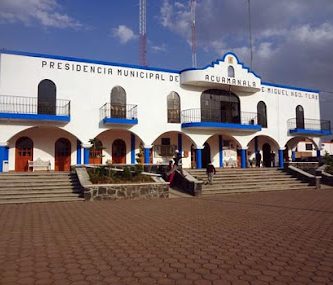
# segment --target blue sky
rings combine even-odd
[[[73,0],[0,0],[0,49],[6,49],[84,58],[131,64],[139,64],[139,43],[138,36],[139,0],[101,0],[95,1]],[[251,0],[253,37],[253,69],[264,81],[329,91],[321,93],[322,117],[333,120],[333,73],[333,0],[306,1],[302,0]],[[250,66],[248,31],[248,0],[197,0],[197,26],[198,66],[202,67],[221,57],[227,51],[234,51],[245,65]],[[148,66],[180,70],[191,66],[191,49],[189,44],[191,35],[189,0],[147,0]]]

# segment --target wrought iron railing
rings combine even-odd
[[[297,120],[296,118],[292,118],[287,121],[288,129],[288,130],[297,129],[315,130],[326,131],[330,131],[331,129],[331,124],[330,120],[323,120],[311,119]]]
[[[126,119],[130,120],[137,119],[137,105],[131,104],[127,104],[125,105],[121,104],[117,104],[105,103],[100,109],[100,118],[101,120],[111,118],[119,118]]]
[[[206,122],[232,123],[246,125],[258,125],[258,117],[257,113],[251,112],[240,112],[237,116],[227,112],[223,112],[218,109],[202,109],[198,108],[196,109],[191,109],[183,110],[181,115],[182,123]]]
[[[44,102],[38,102],[38,98],[36,97],[13,96],[5,95],[0,95],[0,113],[23,114],[44,114],[62,116],[70,116],[70,100],[57,99],[55,105],[51,104],[48,104]]]

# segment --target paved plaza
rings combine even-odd
[[[0,284],[193,284],[333,284],[333,190],[305,190],[225,195],[200,198],[186,198],[158,200],[88,202],[79,202],[14,205],[0,205]]]

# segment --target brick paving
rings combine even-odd
[[[130,201],[79,202],[15,205],[0,205],[0,284],[175,284],[333,284],[333,190],[306,190],[240,194],[194,198]]]

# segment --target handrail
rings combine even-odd
[[[0,113],[23,114],[44,114],[62,116],[70,116],[70,100],[62,99],[56,99],[56,104],[54,105],[43,102],[39,102],[37,97],[14,96],[8,95],[0,95]]]
[[[103,105],[100,109],[100,119],[102,120],[106,118],[114,118],[131,119],[129,120],[137,119],[137,105],[133,104],[112,104],[108,102]]]
[[[297,120],[296,118],[292,118],[287,121],[288,130],[297,129],[317,130],[324,130],[328,131],[331,130],[331,124],[330,120],[311,119]]]

